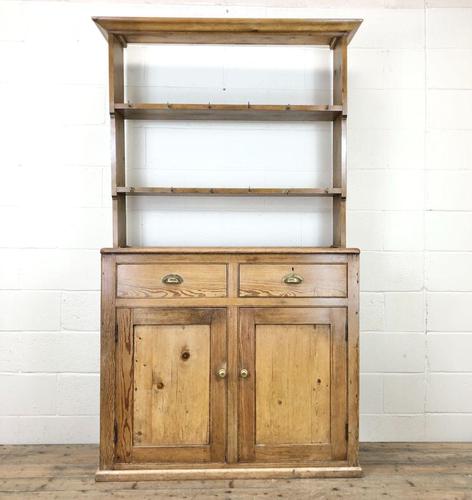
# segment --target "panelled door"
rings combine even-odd
[[[116,367],[116,438],[115,453],[117,462],[179,463],[192,462],[221,462],[225,460],[226,410],[226,317],[225,309],[175,308],[117,308],[118,329]]]
[[[347,386],[346,333],[346,310],[342,308],[295,308],[240,308],[239,354],[239,461],[273,463],[334,460],[346,459]]]

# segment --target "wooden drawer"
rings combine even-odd
[[[226,265],[222,264],[119,264],[117,268],[117,296],[121,298],[184,298],[207,297],[226,297]]]
[[[347,297],[347,264],[304,264],[284,265],[262,264],[241,264],[240,268],[239,295],[243,297]]]

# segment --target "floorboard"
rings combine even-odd
[[[48,445],[0,446],[0,499],[42,499],[179,499],[195,500],[212,499],[245,500],[256,499],[353,499],[374,500],[383,499],[472,500],[472,443],[366,443],[361,446],[360,456],[365,476],[359,479],[322,479],[254,480],[179,481],[112,483],[96,483],[93,478],[97,465],[98,448],[92,445]]]

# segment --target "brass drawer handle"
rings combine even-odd
[[[303,277],[295,273],[291,273],[283,277],[283,281],[285,284],[292,285],[296,285],[300,284],[304,281]]]
[[[226,377],[227,373],[226,369],[224,368],[220,368],[217,372],[217,376],[222,379],[224,379]]]
[[[163,276],[161,281],[165,284],[171,284],[178,285],[184,282],[183,277],[177,274],[168,274],[168,275]]]
[[[243,369],[240,370],[240,377],[244,379],[248,378],[249,374],[248,370],[243,368]]]

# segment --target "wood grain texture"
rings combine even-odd
[[[354,454],[358,435],[350,415],[355,395],[355,379],[352,392],[347,388],[359,367],[351,364],[346,337],[346,321],[358,287],[356,269],[357,253],[334,251],[319,253],[259,253],[233,252],[233,248],[220,252],[187,253],[188,248],[176,253],[122,252],[105,253],[103,259],[111,259],[121,268],[164,269],[171,272],[189,265],[195,268],[215,267],[224,269],[226,297],[114,298],[114,304],[122,318],[118,318],[119,331],[117,372],[130,373],[134,399],[130,402],[121,397],[128,382],[117,378],[117,398],[124,402],[117,414],[118,431],[117,456],[111,467],[128,472],[136,470],[163,474],[164,469],[185,471],[189,466],[206,469],[211,477],[214,470],[222,468],[257,469],[336,467],[358,466]],[[243,268],[262,268],[260,276],[268,280],[278,268],[290,271],[300,272],[326,268],[328,287],[332,277],[342,270],[344,282],[344,297],[238,297]],[[186,385],[182,394],[160,407],[155,395],[169,386],[159,370],[163,367],[185,383],[187,379],[179,373],[179,355],[193,352],[203,345],[207,345],[206,369],[191,374],[192,386]],[[195,347],[187,338],[182,348],[181,334],[201,338]],[[227,369],[227,378],[219,379],[215,374],[222,367]],[[243,380],[239,375],[242,368],[249,369],[249,377]],[[120,432],[133,429],[133,440]],[[129,334],[132,340],[131,348],[125,344]],[[165,428],[155,429],[165,419]],[[194,397],[188,406],[189,395]]]
[[[346,308],[329,308],[332,340],[331,345],[331,417],[331,459],[338,460],[346,459],[347,451],[347,442],[346,427],[348,424],[348,418],[347,413],[348,409],[347,396],[348,389],[347,382],[348,373],[347,362],[347,342],[346,338],[347,326],[347,313]]]
[[[309,265],[292,263],[287,265],[259,264],[247,265],[243,263],[240,267],[240,297],[347,297],[347,269],[345,265],[329,265],[317,264]],[[300,276],[304,281],[299,284],[285,284],[283,278],[293,273]]]
[[[347,107],[347,75],[348,71],[347,62],[347,48],[348,40],[341,38],[337,42],[333,50],[333,103],[342,106],[343,111],[342,116],[338,116],[333,123],[333,186],[342,189],[342,197],[333,199],[333,246],[346,247],[346,235],[347,231],[346,222],[347,171],[347,127],[346,123]]]
[[[346,252],[342,253],[340,248],[333,252],[322,252],[306,253],[301,246],[299,254],[293,247],[291,252],[284,252],[283,248],[281,253],[269,251],[265,253],[257,251],[251,253],[238,249],[233,254],[228,247],[226,252],[217,250],[213,254],[208,247],[197,247],[197,251],[193,253],[188,248],[182,247],[172,254],[167,251],[167,247],[163,247],[159,249],[154,253],[148,252],[146,247],[142,247],[142,252],[138,250],[136,253],[116,251],[118,252],[103,252],[106,254],[110,253],[115,255],[117,264],[136,264],[140,263],[155,264],[159,263],[174,264],[178,263],[185,264],[226,264],[231,261],[241,264],[245,264],[249,263],[256,264],[292,264],[295,262],[302,264],[329,264],[340,263],[347,264],[347,255],[359,253],[359,251]]]
[[[227,359],[228,363],[227,422],[227,435],[226,462],[230,464],[237,463],[238,459],[238,380],[237,376],[238,364],[238,330],[239,312],[237,307],[228,305],[227,309]],[[231,301],[238,296],[239,278],[239,264],[237,259],[233,256],[228,258],[228,297]]]
[[[145,120],[194,120],[267,121],[332,121],[342,114],[342,107],[334,105],[281,105],[247,104],[214,104],[148,103],[115,103],[115,112],[126,119]]]
[[[359,254],[360,250],[356,248],[311,247],[281,247],[277,246],[271,247],[210,247],[138,247],[116,248],[102,248],[100,253],[113,254],[131,254],[135,255],[158,254],[173,254],[177,255],[194,254],[205,254],[213,258],[214,255],[223,254],[249,254],[284,255],[288,254],[297,255],[304,255],[308,254],[313,255],[323,254],[332,256],[350,254]]]
[[[337,190],[341,191],[342,198],[346,198],[347,180],[346,178],[347,174],[347,124],[346,117],[342,116],[337,118],[333,123],[333,184]]]
[[[348,40],[345,38],[340,38],[337,42],[332,52],[333,56],[333,103],[336,105],[341,105],[343,109],[343,114],[347,115],[347,76],[348,72],[347,59],[347,50]]]
[[[239,196],[262,197],[331,197],[340,196],[343,191],[339,188],[236,188],[200,187],[142,187],[120,186],[116,188],[117,193],[122,193],[129,196]]]
[[[111,164],[111,180],[112,196],[115,197],[117,193],[117,186],[123,185],[125,182],[125,150],[124,119],[118,115],[110,114]]]
[[[293,467],[263,468],[244,468],[198,469],[133,470],[98,471],[96,474],[96,481],[140,481],[149,480],[153,481],[186,479],[187,480],[197,480],[226,479],[230,480],[239,479],[269,479],[312,478],[354,478],[362,476],[362,469],[358,467]],[[255,498],[251,496],[247,498]]]
[[[211,368],[212,376],[211,381],[210,410],[211,414],[210,419],[210,458],[212,462],[224,462],[227,444],[227,387],[228,375],[223,379],[215,375],[220,368],[228,369],[227,361],[228,357],[227,334],[227,318],[225,309],[213,309],[211,312]]]
[[[132,310],[127,308],[119,308],[117,311],[117,318],[118,332],[116,358],[116,437],[115,453],[117,461],[129,462],[131,460],[133,425],[133,364],[132,360],[133,356],[133,333]]]
[[[328,443],[330,436],[330,388],[331,383],[330,364],[330,330],[328,325],[257,325],[256,330],[256,354],[255,371],[257,378],[257,386],[255,402],[256,424],[255,445],[311,444],[316,443]]]
[[[359,318],[359,291],[360,287],[359,282],[360,277],[359,256],[349,256],[349,286],[348,327],[348,379],[347,383],[348,387],[348,460],[350,465],[355,466],[359,465],[359,381],[360,363],[359,359],[360,355]]]
[[[285,462],[307,460],[346,459],[346,439],[344,428],[346,421],[346,384],[345,309],[270,308],[244,309],[240,311],[240,365],[249,369],[249,377],[240,381],[240,462],[279,461]],[[310,352],[315,359],[309,359],[302,352],[316,347],[310,344],[308,333],[317,329],[330,332],[328,350],[325,342],[318,345],[317,356]],[[327,384],[327,389],[321,390],[316,401],[310,398],[315,403],[311,409],[313,416],[305,401],[297,400],[307,398],[307,393],[323,383]],[[300,341],[297,346],[296,335],[301,333]],[[309,378],[307,382],[303,381],[303,373]],[[262,332],[261,339],[258,343],[257,335]],[[290,405],[284,409],[284,400]],[[259,382],[259,371],[263,377]],[[313,385],[314,370],[316,378]]]
[[[124,101],[124,56],[123,47],[118,37],[114,35],[110,35],[108,38],[108,64],[109,102],[109,107],[110,113],[114,113],[114,107],[115,103]]]
[[[322,480],[305,478],[289,479],[245,478],[237,479],[238,471],[233,465],[224,477],[216,477],[206,464],[187,466],[186,470],[176,465],[178,472],[168,475],[162,469],[154,473],[159,480],[153,481],[146,475],[147,481],[132,482],[116,481],[97,484],[94,480],[98,451],[96,445],[12,445],[0,447],[0,496],[16,500],[69,499],[81,498],[89,500],[121,498],[148,500],[188,497],[201,500],[209,497],[220,500],[232,497],[242,500],[281,498],[303,500],[322,498],[377,500],[383,498],[414,500],[422,499],[437,500],[468,499],[472,490],[472,443],[361,443],[360,456],[365,472],[364,476],[351,482],[344,479],[330,478]],[[190,477],[198,467],[197,477]],[[262,468],[258,465],[253,474]]]
[[[216,376],[217,369],[226,368],[226,315],[224,309],[181,309],[136,309],[118,309],[119,336],[118,341],[120,361],[117,365],[117,389],[118,393],[117,418],[118,437],[117,448],[117,463],[191,463],[224,461],[226,441],[226,379],[221,379]]]
[[[153,44],[213,44],[259,45],[329,45],[333,39],[337,40],[339,38],[333,33],[320,35],[316,34],[307,34],[303,33],[295,34],[260,34],[248,32],[249,33],[188,33],[175,32],[171,33],[143,34],[130,33],[124,40],[128,43]]]
[[[347,307],[348,303],[348,298],[308,298],[286,297],[261,297],[259,298],[249,297],[243,298],[212,298],[211,303],[212,307],[247,307],[248,305],[256,307],[275,306],[291,306],[326,307]],[[195,307],[208,307],[209,298],[193,298],[175,299],[171,298],[161,299],[126,299],[116,298],[116,305],[119,307]]]
[[[355,19],[268,19],[205,18],[144,18],[94,17],[93,19],[105,37],[109,38],[111,34],[118,35],[126,42],[131,43],[203,43],[207,44],[216,43],[226,44],[230,43],[273,44],[300,44],[331,45],[333,38],[344,38],[348,43],[363,20]]]
[[[115,266],[115,257],[110,255],[102,255],[101,264],[101,312],[100,355],[100,453],[99,468],[108,469],[112,467],[115,452],[114,445],[115,399],[115,296],[116,277]]]
[[[238,462],[250,462],[255,460],[255,353],[255,310],[252,308],[241,308],[239,312],[238,353],[239,360],[238,367],[238,377],[239,382],[238,391],[239,406],[238,417]],[[248,377],[244,379],[239,377],[240,372],[243,368],[248,371]]]
[[[170,469],[172,464],[180,464],[181,468],[185,463],[187,467],[197,464],[205,464],[211,462],[211,450],[210,445],[202,445],[188,446],[184,445],[178,446],[171,445],[151,446],[142,446],[134,447],[132,451],[132,466],[127,467],[123,467],[123,470],[143,470],[164,467]],[[138,466],[143,464],[143,468]]]
[[[165,264],[151,264],[137,265],[117,265],[117,296],[121,298],[184,298],[207,297],[223,297],[227,296],[226,287],[226,265],[221,265]],[[162,280],[165,275],[178,274],[184,281],[180,284],[165,284]]]
[[[123,101],[124,97],[124,58],[123,47],[118,37],[112,34],[108,38],[109,99],[111,143],[111,180],[113,227],[113,245],[116,247],[126,247],[126,197],[122,194],[117,195],[116,186],[125,184],[125,138],[124,121],[123,117],[115,114],[115,103]]]
[[[347,127],[345,117],[340,117],[333,122],[333,185],[340,189],[342,193],[341,197],[333,198],[333,245],[340,247],[346,247],[346,234],[347,230],[346,221],[346,207],[347,185],[347,160],[346,156],[347,146]]]
[[[346,200],[342,198],[337,198],[333,200],[333,245],[334,245],[343,249],[346,244]]]
[[[206,308],[155,308],[140,307],[133,309],[133,319],[134,325],[185,325],[189,324],[204,325],[211,324],[212,318],[212,309]]]
[[[111,178],[112,184],[111,188],[112,192],[113,242],[114,247],[126,247],[126,198],[124,194],[117,194],[116,189],[117,185],[122,185],[125,181],[125,139],[124,122],[123,118],[112,114],[110,118],[111,144]]]
[[[135,346],[134,409],[134,446],[181,445],[204,445],[209,443],[210,371],[210,325],[140,325],[135,328],[134,342]]]

